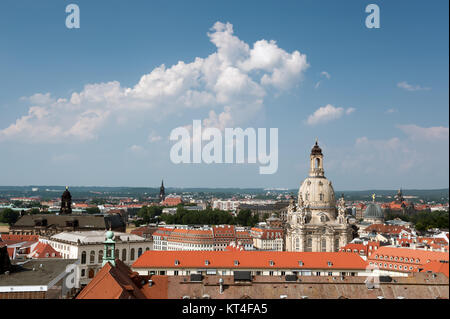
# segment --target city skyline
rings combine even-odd
[[[10,45],[0,53],[0,115],[0,145],[2,149],[0,185],[93,185],[133,187],[158,187],[162,178],[174,187],[187,188],[280,188],[297,189],[308,174],[309,154],[317,137],[323,151],[325,175],[337,190],[402,189],[448,189],[448,125],[448,1],[437,1],[425,8],[417,1],[379,2],[382,26],[378,29],[365,28],[366,4],[358,1],[310,3],[287,1],[281,6],[275,3],[235,2],[223,4],[200,1],[190,4],[175,1],[125,4],[113,0],[105,4],[78,1],[81,17],[81,29],[67,29],[64,24],[66,3],[17,1],[4,1],[0,15],[0,35]],[[222,130],[226,127],[278,128],[278,171],[271,175],[259,175],[258,164],[173,164],[169,159],[171,130],[180,126],[189,126],[195,118]],[[252,16],[256,3],[259,13]]]

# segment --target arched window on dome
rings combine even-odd
[[[320,192],[319,197],[320,201],[323,201],[324,197],[325,196],[321,193]]]
[[[320,166],[320,158],[316,158],[315,161],[315,168],[319,168]]]
[[[327,216],[323,215],[320,217],[320,221],[322,222],[326,222],[326,217]]]

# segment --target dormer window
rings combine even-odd
[[[300,267],[301,265],[301,268],[304,264],[303,261],[299,261],[298,263]]]
[[[175,260],[175,265],[179,265],[180,261],[179,263],[179,260]]]
[[[205,260],[205,265],[209,265],[210,264],[209,260]]]
[[[239,261],[238,260],[234,260],[234,266],[238,266],[239,265]]]
[[[331,261],[328,261],[327,263],[330,268],[333,264]]]
[[[274,261],[272,260],[270,260],[269,263],[270,266],[274,266]]]

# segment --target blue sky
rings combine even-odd
[[[449,85],[448,1],[221,1],[7,1],[0,2],[0,185],[67,185],[156,186],[163,177],[168,186],[193,187],[298,187],[308,172],[309,152],[317,136],[324,153],[325,174],[339,190],[448,187]],[[179,126],[191,125],[195,118],[217,127],[275,127],[279,129],[279,163],[277,174],[259,175],[258,164],[173,164],[168,156],[174,142],[168,140],[170,131]],[[378,30],[365,28],[365,7],[370,3],[379,4],[381,26]],[[80,8],[80,29],[66,29],[65,6],[75,2]]]

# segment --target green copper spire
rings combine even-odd
[[[110,230],[106,232],[106,239],[104,243],[104,252],[103,257],[102,268],[108,261],[113,266],[115,266],[115,241],[113,240],[114,234],[111,230]]]

